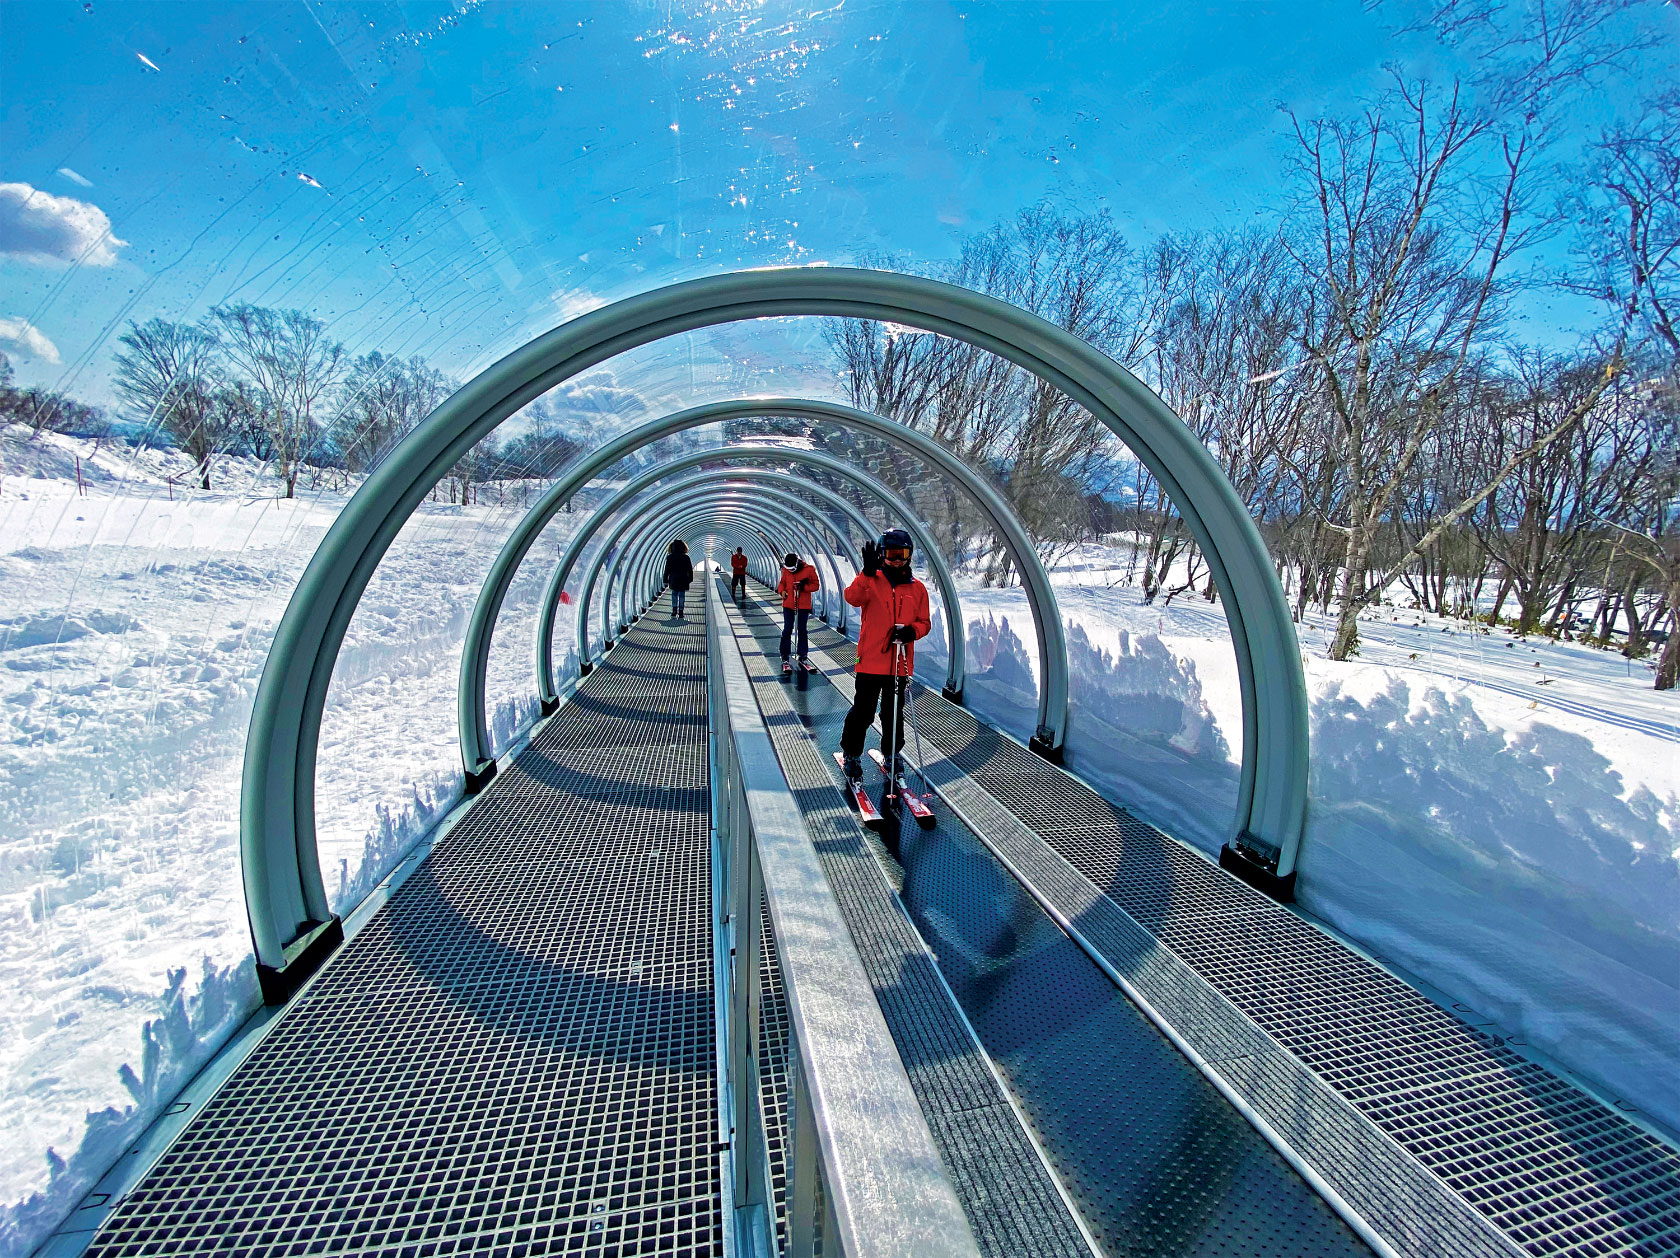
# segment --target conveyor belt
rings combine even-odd
[[[1081,1240],[1067,1226],[1063,1206],[986,1058],[989,1052],[1103,1252],[1110,1254],[1366,1254],[1370,1251],[1027,896],[959,820],[944,814],[936,831],[886,836],[904,861],[903,902],[921,935],[895,903],[886,873],[843,802],[831,758],[845,697],[820,678],[777,676],[778,623],[751,600],[737,615],[763,654],[747,660],[768,724],[928,1119],[963,1197],[977,1238],[987,1254],[1077,1253]]]
[[[1339,1185],[1386,1234],[1407,1239],[1421,1252],[1481,1252],[1485,1249],[1417,1175],[1419,1165],[1489,1222],[1515,1251],[1536,1255],[1680,1255],[1680,1156],[1613,1110],[1484,1033],[1466,1026],[1404,983],[1291,912],[1257,893],[931,690],[919,690],[910,712],[923,737],[945,763],[936,772],[995,843],[1016,841],[1020,869],[1156,1008],[1179,1020],[1188,1040],[1281,1132]],[[841,665],[855,662],[854,645],[827,627],[812,625],[812,641]],[[1224,1000],[1209,1007],[1208,987]]]
[[[640,622],[362,930],[340,949],[99,1231],[91,1255],[238,1253],[430,1254],[578,1252],[701,1255],[722,1253],[711,924],[704,599],[690,599],[690,621],[668,621],[659,607]]]

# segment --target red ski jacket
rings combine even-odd
[[[813,607],[812,592],[820,587],[820,578],[816,569],[807,562],[795,573],[783,568],[777,589],[782,598],[783,608],[809,610]]]
[[[748,563],[747,557],[743,554],[731,555],[731,562],[732,572],[737,575],[743,574],[747,571]]]
[[[930,605],[926,588],[915,576],[895,587],[882,572],[871,576],[860,573],[844,592],[845,602],[860,609],[861,625],[857,651],[858,659],[856,671],[861,674],[890,675],[893,671],[890,635],[895,623],[913,626],[918,641],[931,630]],[[904,663],[899,675],[908,676],[914,667],[914,643],[905,645]]]

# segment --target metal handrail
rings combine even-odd
[[[717,928],[731,942],[726,1024],[725,1098],[732,1127],[730,1161],[737,1254],[775,1250],[768,1149],[759,1092],[760,984],[760,902],[765,908],[787,1006],[789,1050],[786,1190],[787,1258],[840,1254],[853,1258],[977,1258],[979,1252],[768,734],[715,579],[706,585],[709,705],[713,724],[718,856],[724,865]]]

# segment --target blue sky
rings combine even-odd
[[[0,8],[0,212],[27,217],[0,257],[0,337],[22,377],[106,401],[111,339],[130,318],[193,318],[216,302],[238,299],[314,311],[355,351],[424,352],[458,375],[469,373],[588,305],[671,280],[735,267],[892,256],[919,261],[949,255],[962,237],[1040,198],[1114,213],[1139,242],[1160,231],[1271,221],[1283,201],[1284,103],[1305,113],[1346,111],[1379,86],[1385,61],[1429,71],[1441,54],[1426,37],[1397,41],[1385,29],[1399,14],[1350,3],[1218,3],[1175,9],[1084,4],[904,5],[121,4],[11,0]],[[761,375],[813,356],[809,327],[708,333],[678,380],[667,348],[620,369],[658,392],[694,385],[694,357]]]

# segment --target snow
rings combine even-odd
[[[28,1253],[257,1003],[239,876],[237,814],[244,732],[270,639],[298,576],[355,486],[338,479],[282,502],[258,465],[218,459],[213,492],[201,492],[179,456],[0,429],[0,982],[13,997],[0,1015],[0,1254]],[[1384,606],[1368,620],[1361,657],[1345,665],[1322,658],[1329,626],[1312,616],[1301,630],[1314,722],[1311,813],[1300,865],[1303,908],[1673,1128],[1680,1125],[1676,976],[1680,974],[1680,714],[1673,696],[1652,692],[1647,668],[1579,645],[1524,642]],[[460,794],[454,687],[463,626],[492,557],[537,486],[485,486],[491,505],[425,504],[382,562],[347,633],[328,699],[316,779],[322,865],[334,907],[351,908]],[[1114,798],[1210,855],[1227,838],[1242,747],[1236,671],[1221,609],[1192,595],[1150,606],[1120,580],[1118,551],[1088,546],[1053,571],[1072,654],[1069,766]],[[1034,730],[1035,646],[1024,594],[963,581],[973,706],[1024,738]],[[547,528],[514,582],[492,645],[488,691],[495,744],[504,747],[533,713],[534,603],[585,505]],[[573,674],[571,605],[556,633],[560,679]],[[944,630],[936,629],[920,656],[923,675],[940,680]]]

